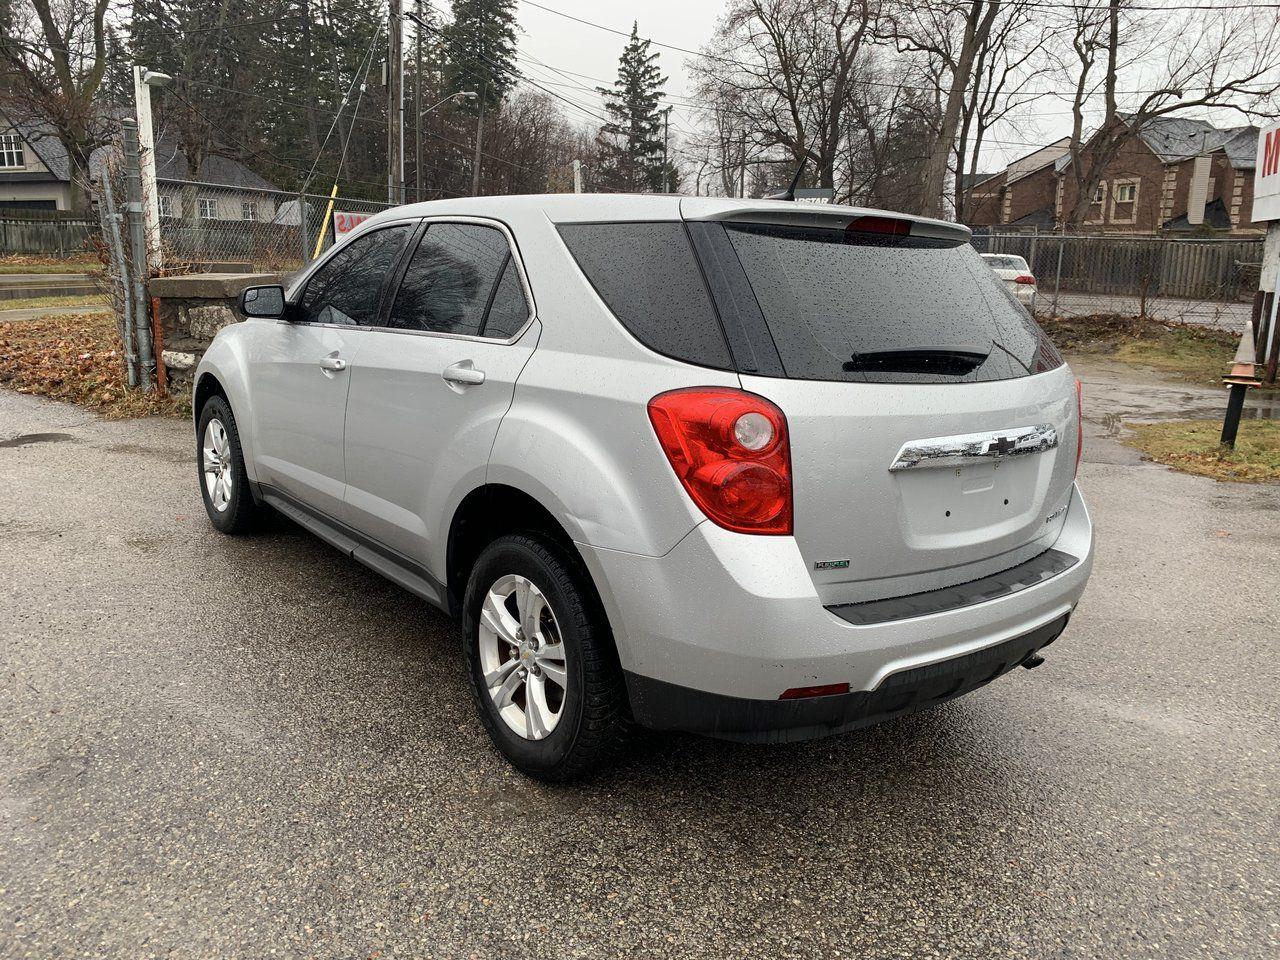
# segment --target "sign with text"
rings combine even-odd
[[[354,230],[358,225],[373,216],[373,213],[365,212],[347,212],[335,211],[333,215],[334,221],[333,226],[335,242]]]
[[[1280,122],[1262,128],[1259,134],[1255,174],[1253,211],[1252,218],[1254,222],[1280,220]]]

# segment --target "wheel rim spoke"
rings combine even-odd
[[[485,593],[478,616],[479,672],[498,715],[510,730],[526,740],[543,740],[555,730],[564,712],[568,691],[567,657],[554,611],[542,589],[523,575],[507,574],[496,579]]]
[[[512,699],[515,693],[524,682],[525,678],[522,670],[516,670],[511,672],[493,695],[495,703],[500,710],[512,703]]]

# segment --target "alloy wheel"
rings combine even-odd
[[[568,693],[565,651],[559,625],[548,599],[532,581],[520,575],[506,575],[496,580],[486,593],[480,612],[478,636],[480,663],[485,687],[499,715],[510,729],[525,740],[541,740],[548,736],[560,722]]]
[[[225,426],[218,418],[212,418],[205,427],[202,447],[202,467],[206,491],[209,501],[217,512],[223,512],[227,509],[232,499],[234,479],[233,475],[231,446]]]

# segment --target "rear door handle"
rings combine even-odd
[[[475,368],[472,360],[464,360],[446,367],[442,374],[443,379],[449,383],[461,385],[478,385],[484,383],[486,377],[484,372]]]
[[[347,362],[344,358],[328,356],[321,359],[319,363],[322,369],[332,371],[342,371],[346,369]]]

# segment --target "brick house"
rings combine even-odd
[[[1217,128],[1207,122],[1188,118],[1166,117],[1151,122],[1125,144],[1102,172],[1102,178],[1082,227],[1087,232],[1128,234],[1221,233],[1246,236],[1262,234],[1252,223],[1252,185],[1258,127]],[[1074,203],[1076,192],[1069,153],[1062,156],[1054,164],[1057,179],[1054,212],[1054,225],[1060,228]],[[1123,114],[1117,122],[1127,122]],[[1088,153],[1092,141],[1083,148]]]
[[[1063,138],[1014,161],[1005,170],[991,176],[974,186],[965,220],[969,226],[977,228],[1001,227],[1022,230],[1046,232],[1053,229],[1057,179],[1053,164],[1068,151],[1069,138]]]

